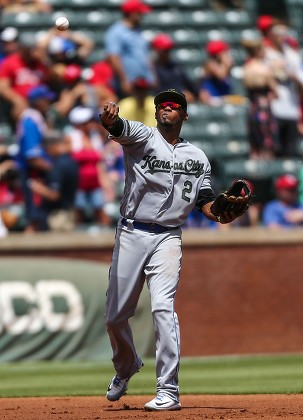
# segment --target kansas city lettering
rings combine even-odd
[[[174,174],[180,174],[193,175],[197,178],[204,173],[204,164],[197,160],[189,159],[184,162],[177,162],[173,164],[172,162],[158,159],[154,156],[147,155],[143,157],[144,164],[140,167],[143,169],[146,169],[145,173],[149,173],[153,174],[158,172],[162,172],[169,173],[173,168]]]

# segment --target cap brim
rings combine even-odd
[[[154,99],[154,104],[157,105],[163,102],[170,101],[175,102],[181,105],[184,110],[187,111],[187,102],[185,98],[177,92],[165,91],[164,91],[157,94]]]

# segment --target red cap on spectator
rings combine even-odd
[[[155,36],[151,43],[151,45],[154,49],[163,50],[167,50],[172,49],[175,45],[174,41],[172,39],[169,35],[163,33]]]
[[[274,19],[272,16],[268,15],[261,15],[257,20],[257,26],[260,31],[265,32],[269,30],[272,25],[274,21]]]
[[[290,174],[285,174],[287,175],[283,175],[278,178],[275,183],[276,189],[280,190],[281,189],[295,189],[298,187],[299,183],[299,181],[294,175]]]
[[[221,40],[215,40],[207,43],[206,48],[207,53],[210,55],[214,56],[221,53],[221,52],[226,51],[230,49],[229,45],[225,42]]]
[[[148,80],[142,77],[143,78],[137,78],[133,83],[134,87],[141,89],[151,89],[152,85]]]
[[[66,66],[63,77],[64,77],[64,79],[67,83],[71,83],[77,80],[81,77],[82,70],[80,66],[76,64],[70,64]]]
[[[139,0],[126,0],[121,6],[121,8],[122,12],[127,14],[132,13],[149,13],[151,10],[151,8]]]

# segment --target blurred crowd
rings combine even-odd
[[[118,144],[108,140],[107,133],[99,122],[99,115],[106,100],[119,103],[121,117],[141,121],[148,125],[155,125],[153,97],[158,92],[172,87],[183,92],[189,103],[200,103],[213,107],[228,103],[248,103],[247,128],[250,148],[249,159],[300,158],[298,142],[303,133],[303,68],[299,42],[286,22],[267,15],[258,18],[253,36],[243,37],[241,44],[247,55],[242,67],[245,92],[242,98],[235,94],[232,75],[234,63],[230,45],[222,39],[210,41],[203,47],[207,58],[201,65],[200,77],[192,78],[174,54],[175,42],[168,33],[158,33],[148,42],[142,34],[141,21],[152,9],[140,0],[125,0],[121,5],[121,18],[109,27],[104,36],[105,59],[88,65],[88,58],[95,48],[94,42],[86,33],[73,29],[59,31],[54,27],[47,30],[34,41],[15,27],[2,27],[0,34],[0,201],[1,216],[0,236],[9,231],[68,231],[90,227],[106,228],[114,226],[119,216],[119,201],[123,193],[124,171],[123,152]],[[300,179],[284,173],[275,183],[275,201],[262,208],[256,204],[251,206],[247,215],[235,222],[234,226],[255,226],[261,224],[275,228],[296,226],[303,223],[303,205],[300,199]],[[18,13],[25,10],[34,13],[49,13],[52,7],[46,0],[26,1],[3,0],[1,8],[2,13]],[[204,219],[198,212],[193,212],[188,219],[188,227],[218,227]],[[213,1],[216,9],[241,7],[240,1]],[[14,139],[13,144],[6,144],[6,134],[1,127],[6,127]]]

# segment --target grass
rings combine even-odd
[[[294,355],[206,357],[182,359],[180,373],[180,389],[182,394],[249,394],[276,393],[280,394],[303,393],[303,355],[296,354]],[[103,395],[113,374],[113,368],[111,363],[100,362],[22,362],[10,364],[0,364],[0,397],[42,396]],[[151,394],[155,393],[155,361],[150,359],[144,361],[145,365],[141,372],[133,378],[130,385],[129,394],[136,395]]]

